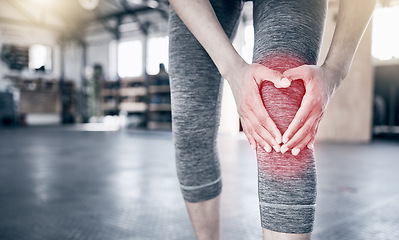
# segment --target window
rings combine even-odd
[[[159,64],[162,63],[165,65],[166,71],[168,68],[168,43],[169,41],[167,36],[163,37],[155,37],[151,38],[148,40],[147,51],[147,69],[146,69],[148,74],[153,75],[157,74],[159,71]]]
[[[141,76],[143,72],[142,53],[142,42],[139,40],[132,41],[127,41],[119,43],[118,50],[118,73],[119,77],[136,77]]]
[[[31,45],[29,49],[29,68],[33,70],[37,70],[39,69],[43,71],[50,70],[51,70],[52,66],[51,55],[51,48],[43,45],[37,44],[33,45]]]
[[[373,18],[372,49],[372,56],[380,60],[387,60],[395,58],[399,58],[399,31],[395,29],[394,23],[399,23],[399,6],[389,7],[379,8],[375,9]]]

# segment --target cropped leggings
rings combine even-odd
[[[221,176],[216,140],[220,117],[221,93],[223,81],[214,63],[199,43],[171,8],[169,24],[169,33],[170,43],[169,47],[172,111],[172,119],[176,158],[177,173],[184,199],[189,202],[198,202],[208,200],[219,195],[222,187]],[[326,12],[326,0],[253,0],[254,9],[253,13],[255,37],[253,62],[260,63],[271,69],[282,71],[306,64],[316,64],[323,32]],[[288,152],[284,154],[274,152],[268,153],[258,146],[257,151],[258,173],[258,191],[262,227],[274,231],[288,233],[307,233],[312,231],[316,193],[316,177],[313,150],[303,149],[297,157]],[[261,87],[261,94],[267,111],[282,133],[287,129],[300,105],[305,89],[302,81],[293,81],[291,87],[284,89],[276,89],[272,83],[266,81]],[[244,0],[210,0],[220,23],[228,36],[233,39],[241,14]]]

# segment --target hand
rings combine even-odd
[[[269,69],[261,64],[248,64],[244,63],[241,67],[236,68],[225,77],[228,81],[231,87],[235,99],[243,130],[252,148],[255,149],[258,144],[268,152],[271,152],[273,147],[275,151],[280,152],[280,144],[282,141],[282,135],[268,114],[263,103],[260,93],[260,86],[263,81],[272,81],[276,87],[280,88],[289,86],[290,82],[281,82],[283,75],[279,72]]]
[[[325,66],[304,65],[299,67],[287,70],[282,74],[289,80],[303,80],[306,91],[305,95],[304,95],[299,109],[288,128],[283,135],[283,144],[281,147],[281,152],[284,153],[290,149],[293,155],[298,155],[301,150],[307,146],[309,149],[313,149],[313,145],[315,137],[320,121],[322,118],[327,105],[335,90],[338,84],[337,84],[341,79],[337,72]]]

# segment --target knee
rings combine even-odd
[[[216,143],[219,115],[217,108],[215,109],[214,97],[203,100],[198,97],[203,95],[185,91],[176,92],[172,97],[172,129],[174,137],[177,173],[184,199],[189,202],[201,202],[213,198],[219,194],[221,190],[221,182],[219,161],[217,152]],[[210,99],[213,99],[213,104]]]
[[[216,146],[216,136],[212,133],[215,129],[189,129],[180,127],[178,131],[174,131],[176,162],[177,173],[180,184],[181,191],[185,200],[189,202],[199,202],[211,199],[219,195],[221,191],[222,186],[219,162]]]
[[[277,126],[282,133],[286,130],[293,119],[300,106],[303,96],[305,92],[305,88],[302,81],[293,81],[290,87],[286,88],[275,88],[272,82],[264,82],[261,87],[261,91],[262,99],[266,109],[270,116]]]
[[[266,109],[274,122],[282,134],[286,131],[289,125],[293,119],[300,106],[305,89],[302,81],[293,81],[289,88],[275,88],[271,82],[264,82],[261,89],[262,98]],[[294,156],[288,152],[284,154],[275,152],[268,153],[258,148],[258,160],[259,168],[264,172],[277,178],[295,177],[307,175],[312,171],[313,165],[313,150],[304,148],[298,156]]]

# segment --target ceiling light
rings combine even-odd
[[[80,5],[86,10],[89,10],[90,11],[95,9],[99,4],[99,0],[79,0]]]

